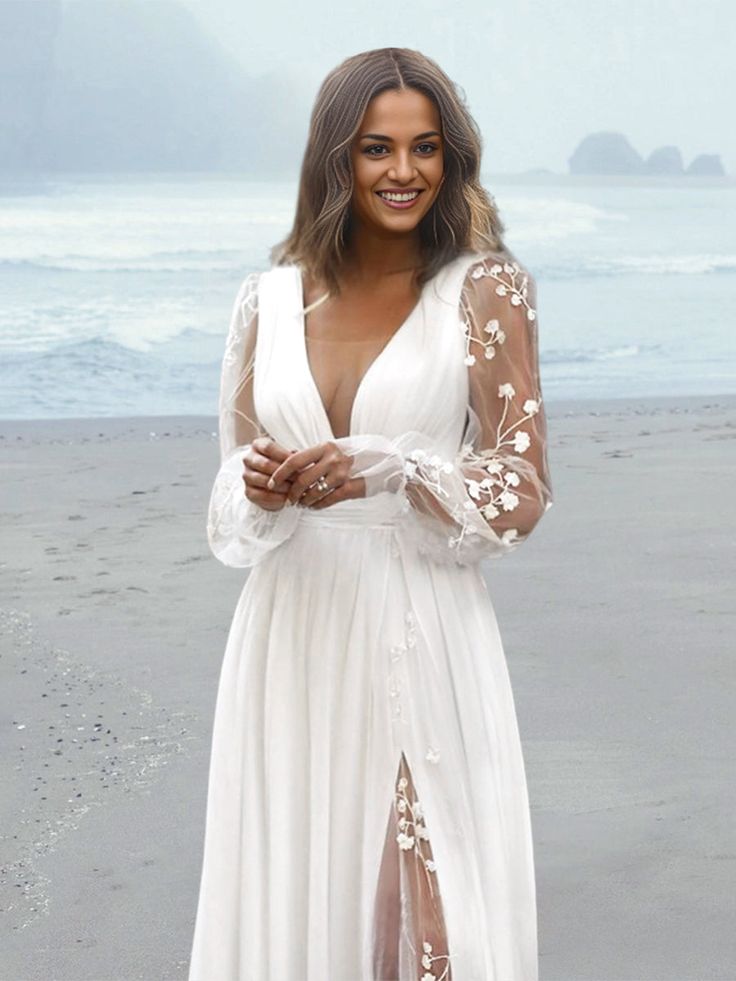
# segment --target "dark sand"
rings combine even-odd
[[[529,778],[537,867],[542,981],[734,981],[736,977],[736,795],[733,711],[735,395],[696,398],[548,403],[554,505],[524,548],[486,568],[512,676]],[[206,505],[218,458],[215,419],[172,417],[16,422],[0,422],[0,460],[3,468],[0,627],[1,721],[0,878],[1,980],[87,981],[186,978],[200,870],[209,746],[216,687],[228,626],[247,572],[223,568],[209,553],[205,535]]]

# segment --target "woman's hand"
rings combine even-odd
[[[285,506],[292,481],[287,479],[279,480],[272,488],[268,486],[270,478],[280,465],[297,452],[287,450],[269,437],[257,437],[251,444],[243,459],[244,468],[243,479],[245,486],[245,496],[254,503],[267,510],[280,510]]]
[[[285,480],[291,483],[285,498],[291,503],[315,509],[321,509],[347,499],[365,497],[365,480],[361,478],[349,478],[353,457],[342,452],[333,441],[327,442],[292,454],[272,472],[270,480],[266,485],[276,490]],[[324,487],[316,486],[320,478],[324,478]]]

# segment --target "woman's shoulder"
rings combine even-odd
[[[468,253],[468,260],[465,267],[464,289],[478,295],[491,294],[495,297],[506,298],[514,305],[518,305],[529,297],[536,297],[536,280],[527,265],[520,261],[518,257],[507,248]]]
[[[472,280],[532,276],[528,266],[507,248],[503,247],[498,249],[476,250],[466,252],[466,273]]]
[[[283,295],[283,288],[286,282],[293,279],[295,272],[299,272],[298,267],[291,265],[273,265],[266,269],[248,271],[243,273],[237,291],[237,302],[242,303],[246,301],[257,307],[259,299],[266,291],[273,291],[276,296]]]
[[[536,281],[528,268],[508,248],[471,253],[466,266],[462,289],[462,298],[467,308],[480,310],[485,317],[506,319],[515,310],[529,322],[536,320]]]

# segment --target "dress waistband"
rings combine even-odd
[[[307,507],[301,509],[300,522],[308,526],[352,528],[358,529],[373,528],[392,528],[398,525],[411,506],[404,495],[387,492],[382,492],[367,498],[347,500],[317,511]]]

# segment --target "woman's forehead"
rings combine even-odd
[[[359,135],[366,133],[390,136],[416,135],[427,130],[440,130],[440,116],[435,103],[425,94],[414,89],[402,89],[382,92],[371,100],[364,115]]]

